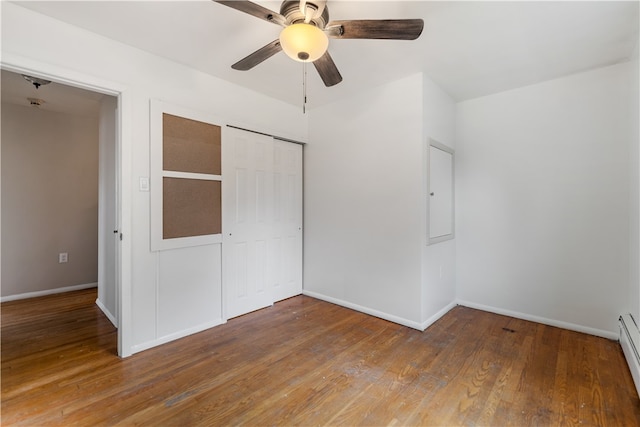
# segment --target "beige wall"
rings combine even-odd
[[[98,118],[84,117],[50,112],[29,107],[2,104],[1,119],[1,172],[2,240],[1,293],[3,297],[97,282],[98,158]],[[68,263],[60,264],[57,257],[60,252],[68,252]]]

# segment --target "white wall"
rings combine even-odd
[[[469,101],[459,103],[457,111],[457,290],[459,299],[473,305],[484,306],[562,324],[577,325],[586,330],[608,336],[617,336],[617,317],[629,307],[629,159],[630,119],[629,115],[631,66],[627,63],[600,69]]]
[[[94,117],[58,113],[25,106],[2,104],[2,245],[4,249],[2,260],[2,297],[14,297],[32,293],[40,293],[66,287],[87,285],[94,286],[97,280],[98,139],[98,119]],[[68,263],[58,263],[59,252],[68,252]]]
[[[305,290],[418,327],[450,302],[453,282],[457,281],[459,298],[482,305],[585,326],[600,331],[615,331],[615,321],[631,291],[628,284],[633,265],[629,260],[629,218],[635,215],[627,194],[635,182],[629,172],[628,65],[620,65],[462,103],[457,107],[456,161],[457,175],[456,240],[425,247],[425,140],[430,136],[453,147],[451,99],[423,75],[414,75],[302,115],[299,109],[204,74],[2,1],[2,54],[22,64],[37,64],[63,72],[67,76],[88,76],[127,87],[130,128],[125,136],[124,158],[131,158],[131,180],[122,184],[126,194],[130,194],[130,229],[122,230],[131,243],[130,273],[132,312],[123,328],[131,329],[125,355],[194,331],[220,317],[218,246],[156,253],[149,250],[149,193],[138,191],[138,176],[149,176],[149,99],[154,98],[213,114],[235,124],[302,141],[313,135],[305,150]],[[181,260],[200,260],[196,267]]]
[[[208,280],[220,274],[220,259],[211,255],[218,249],[209,247],[194,248],[190,256],[205,257],[210,261],[204,267],[192,270],[176,261],[186,258],[188,250],[169,251],[161,255],[150,251],[149,224],[149,192],[138,192],[138,177],[149,176],[149,99],[154,98],[209,113],[235,124],[297,140],[307,140],[307,117],[302,115],[299,108],[269,98],[186,67],[30,11],[10,3],[2,2],[2,57],[4,62],[9,57],[20,63],[37,64],[60,71],[69,76],[89,76],[93,79],[116,83],[127,88],[130,116],[124,118],[131,124],[130,133],[125,135],[124,159],[131,157],[131,164],[122,166],[131,170],[131,181],[123,183],[123,194],[131,194],[131,200],[125,200],[131,210],[131,217],[124,220],[132,227],[123,229],[124,239],[130,239],[131,258],[122,262],[132,267],[126,280],[130,280],[132,314],[122,313],[127,323],[119,326],[128,329],[123,351],[125,355],[195,331],[202,326],[220,319],[220,300],[213,296],[218,285]],[[168,265],[174,266],[174,270],[166,271]],[[203,295],[209,299],[203,304]]]
[[[454,301],[454,242],[448,242],[426,247],[426,161],[427,135],[453,146],[455,105],[452,99],[423,74],[416,74],[312,111],[310,125],[311,144],[305,148],[305,242],[304,285],[305,293],[332,301],[417,328],[425,328],[426,321]],[[446,274],[440,279],[438,268],[442,265]]]
[[[408,324],[420,322],[421,245],[422,215],[422,75],[417,74],[311,111],[309,134],[311,143],[305,149],[304,292],[353,305]]]
[[[422,318],[423,326],[427,326],[439,317],[446,308],[456,300],[455,271],[456,243],[455,239],[441,242],[431,245],[426,245],[427,231],[423,228],[422,235],[424,239],[422,247],[423,276],[422,283]],[[455,149],[455,123],[456,105],[452,98],[425,75],[423,83],[423,109],[424,136],[423,140],[425,145],[423,152],[425,163],[427,162],[427,149],[428,139],[432,138],[441,143]],[[428,171],[426,163],[423,168],[425,175],[422,182],[427,181]],[[422,192],[423,197],[427,197],[427,187]],[[427,218],[426,211],[423,217]],[[428,224],[425,219],[424,225]]]

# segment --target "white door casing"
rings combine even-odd
[[[132,246],[131,231],[131,189],[125,183],[131,182],[131,160],[133,143],[131,130],[133,118],[132,95],[128,87],[118,83],[49,63],[3,51],[1,68],[12,72],[30,75],[115,97],[118,99],[116,116],[117,128],[116,132],[117,144],[116,179],[117,215],[116,222],[119,226],[119,230],[125,234],[125,239],[116,241],[116,312],[118,328],[118,356],[123,357],[131,356],[133,339],[131,287],[131,273],[132,269],[131,256]]]
[[[428,185],[429,191],[428,202],[429,210],[428,217],[429,243],[435,243],[444,240],[452,239],[454,235],[454,151],[448,147],[431,140],[429,147],[428,179]]]

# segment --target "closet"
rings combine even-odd
[[[276,302],[302,293],[302,145],[230,126],[223,120],[207,113],[156,100],[151,100],[151,189],[150,193],[151,251],[156,254],[157,277],[155,287],[156,340],[219,325],[228,319],[271,305]]]
[[[302,293],[302,145],[231,127],[226,127],[222,143],[222,174],[223,178],[222,199],[222,269],[223,297],[226,309],[225,318],[232,318],[271,305],[276,302]]]

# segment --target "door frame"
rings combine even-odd
[[[117,349],[119,357],[126,357],[132,355],[132,314],[131,283],[132,269],[131,256],[132,250],[131,227],[132,219],[131,186],[123,184],[132,182],[132,96],[128,87],[121,84],[70,69],[10,53],[3,52],[0,68],[12,72],[31,75],[67,85],[116,97],[118,101],[116,116],[117,127],[116,132],[116,185],[118,210],[117,215],[118,230],[123,236],[116,254],[116,307],[118,320],[117,339]]]

